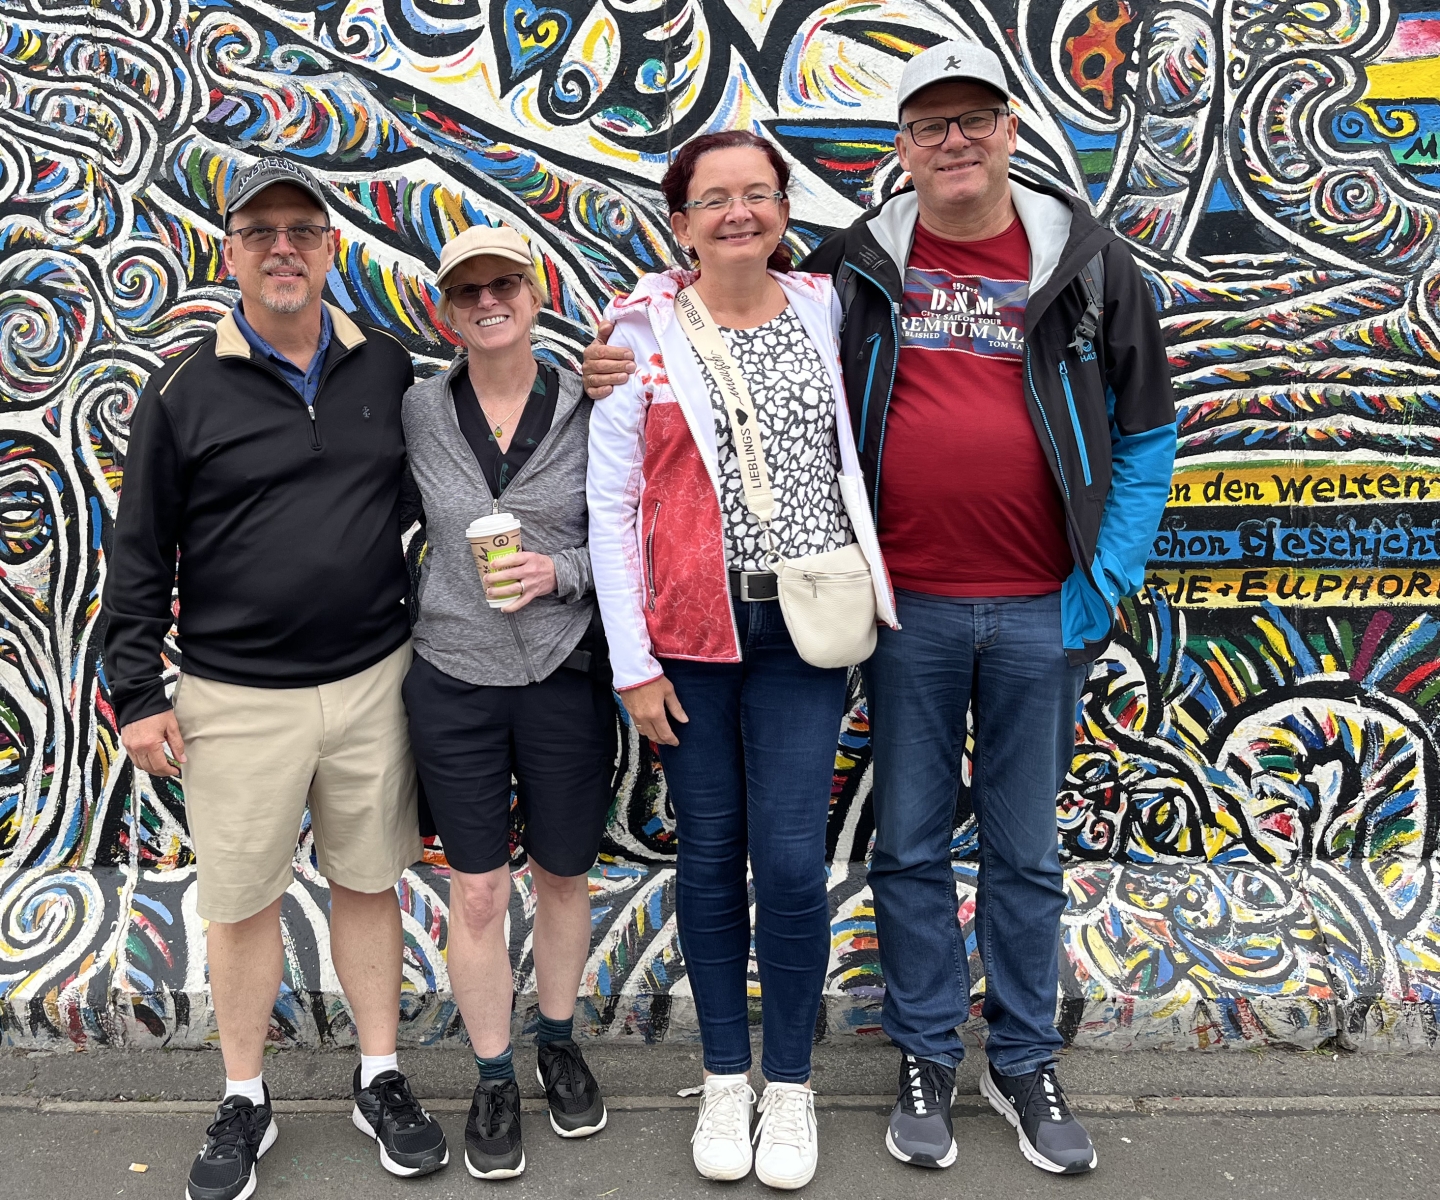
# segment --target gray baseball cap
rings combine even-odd
[[[950,41],[933,46],[910,59],[902,72],[897,99],[898,110],[902,110],[909,99],[924,88],[936,83],[953,80],[979,82],[991,87],[1008,101],[1010,93],[1002,61],[994,52],[974,42]]]
[[[222,217],[227,220],[266,189],[277,184],[287,184],[297,188],[312,198],[323,211],[329,211],[324,189],[316,177],[304,167],[279,157],[265,157],[235,173],[228,182],[223,200]]]

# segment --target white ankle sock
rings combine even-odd
[[[386,1071],[398,1071],[398,1062],[397,1053],[381,1056],[361,1055],[360,1074],[360,1085],[362,1089],[368,1088],[376,1076]]]
[[[247,1080],[237,1080],[226,1077],[224,1099],[233,1096],[243,1096],[249,1099],[254,1105],[259,1106],[265,1104],[265,1098],[263,1082],[263,1074]]]

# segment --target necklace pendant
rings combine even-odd
[[[501,426],[496,425],[493,432],[496,437],[499,437],[503,435],[503,430]]]

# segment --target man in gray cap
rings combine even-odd
[[[1091,1140],[1069,1110],[1056,1075],[1058,956],[1066,889],[1058,857],[1055,801],[1072,757],[1077,703],[1088,669],[1109,641],[1117,601],[1137,591],[1168,492],[1175,447],[1175,414],[1164,343],[1149,291],[1127,248],[1074,194],[1017,180],[1008,173],[1019,129],[1001,59],[978,44],[950,41],[916,55],[901,74],[896,152],[913,185],[820,244],[801,269],[833,275],[843,309],[842,362],[858,449],[897,601],[901,629],[880,628],[876,652],[863,668],[872,724],[875,841],[870,871],[885,984],[882,1027],[901,1050],[900,1084],[885,1143],[895,1158],[924,1167],[948,1167],[958,1156],[949,1112],[971,999],[967,951],[957,914],[952,838],[973,700],[970,795],[979,830],[978,951],[985,966],[986,1067],[980,1092],[1016,1128],[1024,1157],[1051,1173],[1084,1173],[1097,1165]],[[586,387],[597,397],[625,378],[624,351],[596,345],[586,351]]]
[[[209,981],[227,1076],[224,1097],[188,1177],[188,1200],[236,1200],[254,1193],[257,1161],[277,1138],[261,1064],[285,964],[279,917],[306,808],[320,872],[329,880],[331,953],[362,1052],[354,1078],[354,1125],[378,1142],[381,1164],[394,1175],[422,1175],[449,1161],[443,1132],[414,1098],[395,1056],[403,943],[395,883],[419,854],[415,784],[400,688],[410,661],[407,572],[401,548],[402,396],[414,379],[409,353],[392,335],[359,325],[321,298],[338,243],[320,183],[305,168],[271,157],[233,174],[224,195],[225,261],[241,299],[210,335],[151,378],[134,411],[105,593],[105,665],[126,751],[138,770],[182,778],[197,873],[196,911],[206,921]],[[181,672],[172,697],[166,694],[164,647],[178,586]]]

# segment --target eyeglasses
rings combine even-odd
[[[727,211],[737,200],[750,210],[762,209],[785,199],[785,195],[782,191],[776,190],[771,192],[753,192],[738,196],[689,201],[681,205],[681,210],[698,210],[711,213]]]
[[[523,273],[514,273],[500,276],[483,285],[471,283],[458,284],[444,289],[446,297],[453,307],[460,309],[472,308],[479,303],[482,293],[488,290],[493,298],[498,301],[509,300],[518,294],[524,281]]]
[[[915,145],[923,147],[939,146],[946,141],[951,124],[958,125],[963,136],[970,141],[983,140],[993,135],[998,126],[1001,113],[1007,113],[1008,109],[993,108],[973,111],[950,117],[929,117],[906,123],[904,127]]]
[[[268,251],[275,245],[280,234],[284,233],[291,248],[299,252],[309,252],[319,248],[332,227],[328,225],[312,224],[301,224],[285,227],[251,226],[229,231],[238,237],[245,249],[254,252]]]

